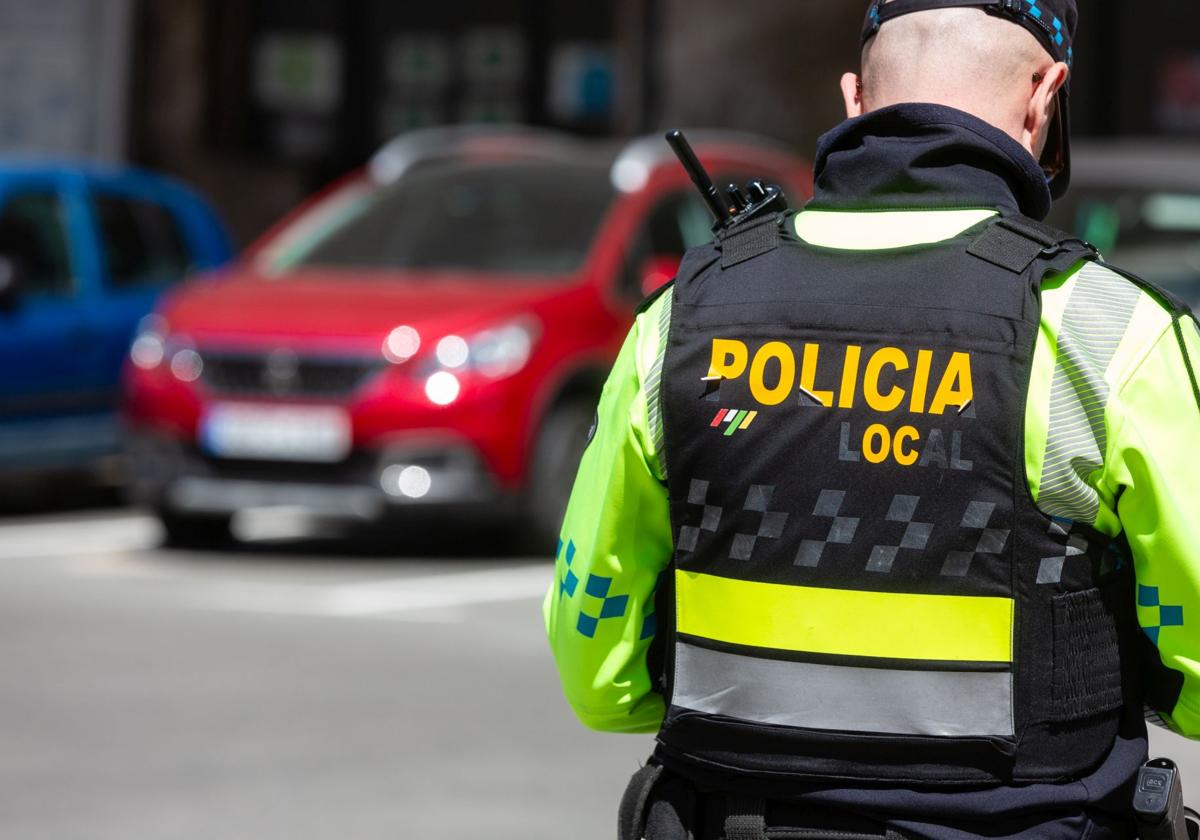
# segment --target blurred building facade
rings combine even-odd
[[[736,5],[724,0],[658,0],[663,10],[660,36],[662,70],[660,103],[662,121],[758,129],[810,150],[817,136],[844,116],[836,85],[841,73],[858,67],[858,43],[867,2],[826,3],[815,0],[755,0],[753,4]],[[1200,139],[1200,4],[1161,0],[1080,0],[1082,23],[1076,49],[1078,59],[1072,89],[1074,129],[1079,135],[1174,135],[1193,141]]]
[[[0,89],[0,151],[35,151],[41,155],[119,158],[126,156],[134,8],[134,0],[37,0],[0,0],[0,74],[6,82]]]
[[[756,0],[748,5],[715,0],[450,0],[424,4],[391,0],[102,0],[0,0],[0,37],[13,48],[2,51],[15,84],[0,97],[0,149],[125,159],[166,170],[194,183],[214,199],[244,243],[319,185],[360,163],[385,140],[409,128],[460,122],[528,122],[591,135],[631,135],[673,124],[744,129],[775,136],[810,154],[818,135],[842,117],[835,83],[843,69],[854,69],[864,3],[809,0]],[[1074,97],[1076,129],[1085,135],[1166,134],[1200,138],[1200,6],[1168,0],[1116,0],[1085,6]]]
[[[451,0],[423,4],[368,0],[140,0],[137,17],[136,113],[130,127],[135,160],[181,174],[211,194],[227,213],[238,239],[244,242],[315,187],[360,164],[386,140],[411,128],[465,122],[550,124],[580,133],[606,135],[615,131],[618,32],[615,0],[580,4],[542,0]]]

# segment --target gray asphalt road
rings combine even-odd
[[[204,555],[160,551],[156,523],[131,514],[83,514],[0,521],[0,837],[28,840],[113,840],[140,837],[162,840],[357,838],[610,838],[622,784],[650,748],[650,740],[589,733],[577,724],[561,699],[541,630],[538,603],[551,574],[548,560],[464,558],[451,552],[427,559],[401,559],[388,552],[313,540],[275,541],[295,523],[257,522],[257,539],[235,553]],[[1184,758],[1194,791],[1200,792],[1200,755],[1194,747],[1160,740],[1157,749]]]
[[[159,552],[155,523],[133,516],[71,517],[0,525],[0,837],[33,840],[281,838],[611,838],[621,786],[651,747],[648,738],[603,737],[580,728],[562,701],[540,626],[539,597],[551,577],[549,561],[412,560],[320,554],[306,546],[253,546],[243,553],[205,556]]]

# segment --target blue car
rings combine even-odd
[[[0,473],[31,473],[86,467],[119,450],[117,408],[122,366],[139,321],[151,312],[160,293],[191,273],[217,268],[231,258],[231,243],[223,224],[201,197],[173,181],[141,171],[87,166],[0,162]]]

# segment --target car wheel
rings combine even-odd
[[[158,517],[165,532],[164,543],[166,547],[180,549],[219,549],[232,542],[231,515],[184,514],[172,511],[158,510]]]
[[[559,534],[569,498],[595,416],[595,402],[583,399],[575,399],[554,407],[545,419],[536,443],[528,489],[525,496],[523,541],[530,549],[540,553],[552,551]]]

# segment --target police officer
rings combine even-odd
[[[1130,784],[1147,754],[1144,706],[1175,732],[1200,738],[1200,498],[1195,448],[1200,442],[1200,332],[1183,303],[1104,262],[1088,244],[1040,223],[1070,178],[1068,85],[1077,17],[1075,0],[897,0],[872,4],[865,25],[862,75],[842,80],[849,119],[819,142],[815,198],[803,211],[760,218],[687,255],[675,284],[643,308],[603,393],[598,421],[569,506],[545,618],[567,698],[585,725],[609,732],[658,732],[655,756],[632,783],[620,816],[625,836],[756,838],[791,828],[811,837],[1131,838]]]

